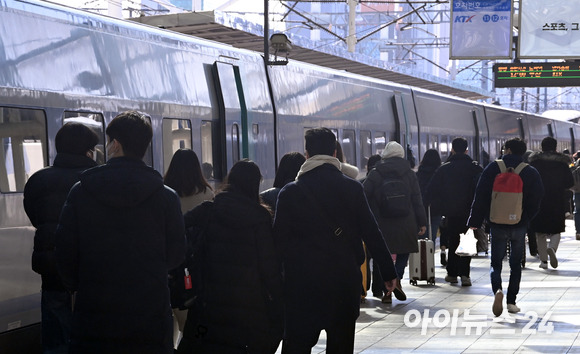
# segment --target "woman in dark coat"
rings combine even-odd
[[[274,353],[281,339],[282,326],[281,305],[282,279],[273,241],[271,226],[272,222],[270,213],[259,201],[259,187],[261,176],[258,166],[250,161],[244,160],[235,164],[228,175],[225,190],[215,196],[215,200],[209,209],[209,220],[203,248],[202,285],[203,292],[200,300],[189,310],[183,336],[178,349],[179,353]],[[209,201],[184,215],[186,228],[204,222]]]
[[[386,243],[391,253],[396,255],[395,266],[399,280],[397,287],[401,290],[400,281],[403,277],[410,253],[418,252],[418,246],[417,242],[418,236],[425,234],[427,221],[417,178],[404,156],[404,151],[401,145],[395,142],[388,142],[382,155],[382,161],[376,164],[374,169],[369,174],[364,183],[364,190],[370,206],[382,232]],[[385,218],[381,216],[379,209],[380,190],[384,180],[389,174],[394,174],[407,184],[410,194],[411,204],[409,212],[406,216]],[[379,286],[383,283],[378,272],[373,272],[373,287]],[[381,300],[386,303],[391,303],[390,293]],[[379,293],[378,289],[373,288],[373,293]],[[402,298],[398,300],[406,300],[406,295]]]
[[[433,202],[428,210],[429,205],[425,201],[425,194],[429,183],[435,172],[441,165],[441,159],[437,149],[430,149],[425,152],[421,161],[417,172],[416,173],[417,179],[420,187],[423,203],[425,207],[427,217],[429,218],[429,210],[431,215],[431,236],[434,243],[435,243],[441,220],[441,207]],[[442,236],[440,240],[441,258],[441,264],[446,265],[447,264],[445,251],[447,247],[447,242]]]

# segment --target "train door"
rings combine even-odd
[[[395,119],[395,125],[396,129],[395,134],[396,140],[404,147],[406,157],[408,160],[411,156],[407,156],[409,152],[405,147],[410,146],[411,144],[410,124],[402,94],[399,92],[395,92],[392,98],[393,102],[394,115]]]
[[[234,65],[222,62],[214,62],[213,71],[218,104],[218,115],[217,126],[212,127],[213,151],[213,165],[214,178],[222,180],[234,164],[242,158],[248,157],[248,146],[247,113],[243,99],[243,91],[237,80]]]
[[[485,117],[484,110],[480,107],[473,107],[472,112],[473,117],[474,121],[475,131],[475,140],[473,146],[473,158],[479,162],[482,167],[484,167],[488,165],[490,161],[489,131]]]
[[[23,209],[23,193],[26,182],[32,174],[48,165],[49,157],[48,145],[49,128],[46,110],[5,106],[0,108],[0,240],[2,241],[0,249],[0,310],[0,338],[8,331],[25,329],[34,332],[33,327],[40,322],[40,276],[32,271],[30,264],[30,257],[33,248],[35,228],[31,224]]]

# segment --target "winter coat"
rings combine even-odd
[[[206,333],[202,341],[213,345],[218,344],[233,351],[245,347],[249,353],[262,353],[275,352],[282,335],[282,277],[272,235],[272,220],[269,212],[255,201],[237,192],[228,191],[217,194],[210,212],[208,228],[205,234],[203,269],[204,291],[201,304],[190,309],[179,349],[180,353],[189,353],[192,347],[203,348],[203,343],[195,343],[198,330],[202,327]],[[185,225],[188,227],[206,222],[207,213],[203,209],[204,204],[185,214]],[[211,352],[206,349],[198,352]]]
[[[172,353],[172,315],[169,298],[168,271],[176,267],[183,261],[185,253],[185,231],[178,195],[164,184],[160,174],[139,160],[127,157],[117,157],[109,160],[107,164],[90,169],[81,174],[80,182],[73,186],[63,209],[56,235],[56,250],[58,269],[65,285],[70,291],[77,291],[74,311],[71,339],[71,353]]]
[[[305,168],[309,163],[308,159],[302,168],[297,181],[288,184],[280,191],[274,223],[274,232],[275,240],[284,264],[286,309],[287,323],[291,323],[293,327],[307,324],[317,326],[325,326],[336,317],[353,321],[359,316],[362,275],[359,269],[365,258],[361,238],[365,242],[381,272],[383,279],[391,280],[397,277],[389,251],[369,207],[360,183],[346,176],[334,165],[326,163],[307,171]],[[338,237],[335,233],[336,226],[328,224],[330,217],[344,231]],[[319,207],[314,207],[307,193],[318,202]],[[316,159],[317,155],[309,159]],[[322,215],[321,208],[326,216]]]
[[[427,225],[427,221],[420,190],[416,175],[409,166],[409,162],[406,159],[398,157],[392,157],[379,161],[367,177],[364,183],[364,190],[370,206],[382,232],[383,236],[390,251],[395,254],[402,254],[418,252],[418,245],[417,241],[420,228]],[[380,190],[386,175],[394,173],[406,183],[410,192],[411,204],[411,209],[408,215],[404,217],[390,218],[386,218],[382,217],[379,210]]]
[[[425,199],[427,204],[438,203],[441,207],[441,215],[458,219],[464,219],[466,224],[469,215],[471,206],[473,199],[476,186],[483,169],[466,154],[452,154],[448,161],[438,168],[428,185]]]
[[[95,161],[83,155],[65,154],[61,153],[56,156],[52,167],[47,167],[34,173],[27,181],[24,191],[24,208],[32,224],[36,229],[34,240],[34,249],[32,255],[32,269],[42,277],[42,289],[52,291],[66,291],[57,271],[55,252],[55,233],[61,211],[71,188],[79,179],[81,172],[96,165]]]
[[[419,165],[418,170],[416,173],[416,176],[420,187],[423,204],[426,209],[429,205],[426,202],[426,195],[427,187],[429,183],[435,172],[439,166],[435,166]],[[441,208],[438,201],[434,201],[430,206],[431,211],[431,215],[441,215]]]
[[[500,172],[499,165],[495,161],[486,166],[482,173],[477,186],[475,195],[471,209],[471,213],[468,222],[468,226],[473,227],[480,228],[484,220],[489,221],[490,208],[493,185],[495,178]],[[544,194],[544,190],[540,176],[537,170],[531,166],[527,166],[519,174],[523,182],[523,189],[522,212],[521,220],[518,224],[512,225],[499,225],[504,228],[518,228],[522,226],[528,226],[530,222],[539,209],[540,203]],[[515,169],[522,161],[522,157],[514,154],[503,155],[502,159],[507,167],[511,167]],[[490,223],[490,227],[494,227],[498,224]]]
[[[541,177],[545,192],[544,197],[541,202],[539,213],[532,220],[531,226],[534,231],[538,232],[551,234],[560,233],[565,231],[565,214],[568,209],[566,204],[568,199],[566,193],[568,189],[574,186],[574,179],[569,167],[570,158],[566,155],[555,152],[541,152],[530,155],[529,159],[530,165],[536,168]]]
[[[260,197],[261,197],[263,202],[268,205],[271,209],[271,210],[275,212],[276,204],[278,195],[281,189],[281,188],[274,187],[269,189],[268,189],[260,193]]]

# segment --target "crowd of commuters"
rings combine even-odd
[[[441,262],[447,269],[446,282],[470,286],[470,258],[455,255],[462,232],[488,224],[491,242],[491,286],[494,298],[492,311],[497,317],[503,312],[502,262],[509,248],[511,269],[507,291],[507,312],[520,312],[516,302],[521,276],[521,256],[525,256],[525,236],[535,239],[541,268],[558,267],[556,252],[564,225],[567,190],[575,188],[574,200],[578,203],[580,192],[569,157],[556,151],[557,141],[549,137],[542,140],[542,152],[528,154],[525,141],[512,138],[505,143],[501,158],[482,168],[469,155],[465,138],[454,138],[450,158],[442,164],[437,149],[427,150],[415,173],[405,147],[391,140],[380,154],[369,157],[366,176],[358,183],[358,169],[346,162],[333,132],[325,128],[309,129],[305,134],[305,154],[291,152],[282,157],[272,188],[260,193],[261,173],[256,163],[245,159],[234,164],[216,193],[208,183],[209,169],[205,172],[194,150],[177,149],[164,176],[141,161],[153,137],[149,119],[142,113],[128,110],[114,118],[106,129],[108,161],[99,167],[93,159],[98,137],[90,128],[78,123],[66,123],[55,138],[57,155],[52,165],[31,176],[24,191],[24,207],[36,231],[31,267],[42,276],[42,340],[44,353],[215,353],[275,353],[281,342],[283,354],[309,352],[325,329],[328,353],[352,353],[361,295],[361,266],[367,256],[373,265],[373,295],[385,303],[392,303],[391,293],[400,301],[407,300],[401,284],[410,254],[418,251],[417,238],[440,236]],[[489,222],[493,181],[500,172],[500,164],[517,169],[523,183],[521,219],[513,225]],[[180,267],[192,243],[186,230],[203,224],[203,240],[197,289],[201,289],[191,307],[180,306],[168,286],[171,279],[186,276]],[[381,193],[389,181],[398,180],[409,200],[406,213],[395,216],[385,215]],[[576,238],[580,239],[580,212],[575,208]]]

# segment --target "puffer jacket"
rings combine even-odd
[[[66,291],[57,271],[55,252],[55,233],[61,211],[71,188],[79,179],[81,172],[89,168],[96,166],[96,162],[86,156],[60,153],[56,156],[52,166],[38,171],[30,177],[25,186],[24,193],[24,208],[32,224],[36,229],[32,259],[32,269],[42,277],[42,289],[52,291]]]

